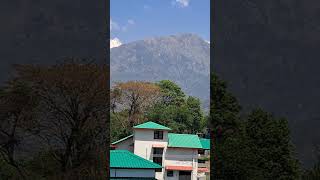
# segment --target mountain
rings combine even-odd
[[[185,91],[187,95],[195,96],[200,98],[205,106],[209,107],[209,99],[210,93],[209,89],[210,57],[210,44],[197,35],[187,33],[189,34],[180,34],[163,37],[159,37],[136,41],[116,47],[111,49],[110,57],[111,71],[111,79],[112,83],[119,81],[139,80],[152,81],[157,81],[167,79],[176,82]]]

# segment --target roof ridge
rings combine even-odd
[[[199,136],[195,134],[190,134],[182,133],[167,133],[170,134],[183,135],[192,135]]]
[[[133,128],[140,129],[153,129],[168,130],[173,130],[170,128],[155,122],[151,121],[147,121],[141,124],[139,124],[135,126],[133,126]]]
[[[132,134],[128,136],[127,136],[116,141],[111,143],[113,145],[123,141],[131,137],[133,137],[133,134]]]

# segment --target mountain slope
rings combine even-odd
[[[209,77],[210,45],[205,41],[196,35],[192,34],[180,34],[171,36],[152,38],[133,42],[111,49],[110,64],[111,62],[111,80],[113,84],[116,81],[140,80],[155,81],[166,79],[172,80],[182,87],[183,90],[189,95],[198,97],[206,104],[208,104],[209,94]]]

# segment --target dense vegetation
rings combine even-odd
[[[149,120],[160,123],[173,129],[173,132],[186,133],[201,133],[206,132],[207,122],[207,118],[201,108],[200,100],[195,97],[185,95],[185,94],[178,85],[171,81],[167,80],[163,80],[155,83],[136,81],[132,81],[121,83],[117,83],[111,90],[111,140],[114,141],[122,137],[124,137],[132,133],[132,126],[142,123]]]
[[[267,112],[259,108],[254,109],[248,114],[241,114],[241,108],[236,98],[231,93],[227,91],[227,84],[216,76],[214,74],[211,79],[211,90],[213,95],[211,101],[210,114],[211,112],[210,122],[210,126],[212,130],[212,134],[213,154],[211,158],[211,164],[213,168],[213,173],[216,178],[229,179],[299,179],[301,174],[300,166],[295,157],[294,150],[290,140],[290,134],[287,120],[283,118],[278,118]]]
[[[295,157],[295,151],[290,139],[290,134],[287,119],[276,117],[258,107],[247,114],[242,113],[240,105],[235,97],[228,91],[226,83],[213,74],[211,81],[212,96],[209,116],[202,110],[199,99],[185,94],[178,85],[171,81],[165,80],[153,83],[149,82],[133,81],[116,83],[109,93],[106,81],[109,75],[105,73],[107,67],[85,62],[80,63],[71,61],[51,66],[20,65],[16,67],[15,76],[6,83],[0,91],[0,179],[65,179],[85,177],[98,179],[106,176],[105,166],[109,145],[109,138],[113,141],[126,136],[132,133],[132,126],[150,120],[163,124],[172,128],[174,132],[185,133],[201,133],[208,134],[210,128],[212,148],[211,160],[212,174],[219,179],[320,179],[319,163],[309,170],[303,171]],[[106,116],[110,110],[110,126]],[[110,94],[111,107],[107,102]]]
[[[108,107],[108,87],[106,83],[108,75],[106,67],[86,61],[83,62],[75,59],[59,64],[50,66],[20,65],[15,67],[15,76],[7,82],[5,86],[1,88],[0,99],[0,179],[80,179],[80,177],[87,177],[91,179],[99,179],[106,176],[106,158],[108,151],[108,121],[107,117]]]

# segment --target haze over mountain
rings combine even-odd
[[[181,34],[162,37],[158,37],[141,40],[122,45],[111,49],[110,61],[111,65],[111,79],[112,83],[119,81],[139,80],[152,81],[157,81],[165,79],[171,80],[180,85],[187,95],[199,97],[202,101],[205,107],[208,107],[210,93],[209,89],[210,57],[210,44],[195,34],[185,33],[187,34]]]

